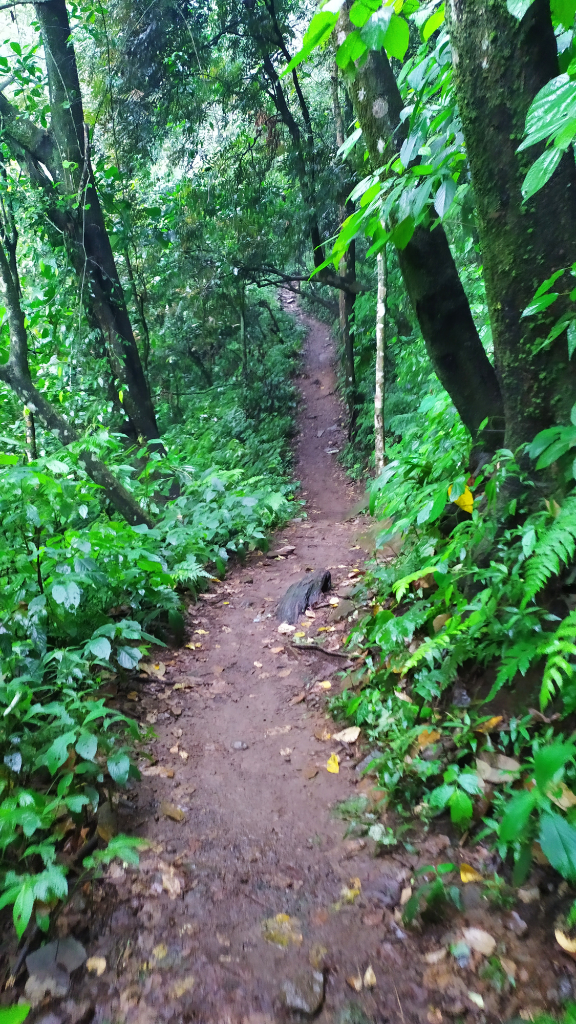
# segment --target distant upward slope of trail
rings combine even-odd
[[[334,348],[327,328],[285,298],[285,302],[310,328],[304,348],[295,472],[307,501],[307,520],[293,521],[273,539],[272,549],[294,548],[281,559],[254,554],[189,611],[186,646],[150,666],[135,693],[119,695],[118,706],[154,725],[158,738],[149,745],[155,761],[118,807],[118,828],[150,841],[138,871],[113,864],[102,881],[76,895],[57,923],[61,934],[74,934],[105,967],[100,976],[82,970],[69,999],[36,1009],[33,1021],[52,1011],[44,1024],[154,1024],[165,1021],[210,1024],[270,1024],[314,1014],[322,1024],[378,1024],[389,1021],[441,1024],[442,1014],[434,1006],[435,990],[455,982],[450,970],[432,981],[422,955],[438,939],[407,934],[392,912],[417,865],[457,856],[447,836],[430,836],[418,852],[375,858],[365,839],[343,839],[345,824],[330,813],[334,805],[371,788],[354,767],[363,753],[331,738],[338,727],[324,715],[325,696],[341,689],[349,661],[338,655],[352,609],[350,585],[366,556],[357,541],[362,521],[348,519],[360,495],[338,466],[336,450],[344,443],[344,409],[335,393]],[[329,568],[340,604],[303,617],[297,632],[315,637],[327,631],[330,656],[316,651],[296,652],[273,615],[277,600],[308,569]],[[341,757],[338,775],[326,770],[331,753]],[[464,1013],[467,1005],[456,985],[452,1003]]]

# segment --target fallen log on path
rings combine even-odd
[[[302,579],[290,586],[281,600],[277,609],[277,617],[280,621],[290,624],[295,624],[299,616],[320,599],[321,595],[331,590],[331,573],[327,570],[319,570],[308,574]]]

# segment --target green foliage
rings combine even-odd
[[[428,865],[416,870],[415,875],[423,880],[405,905],[402,916],[405,923],[412,924],[418,914],[428,917],[435,920],[440,919],[450,903],[462,910],[460,891],[454,884],[446,884],[445,880],[455,869],[455,865],[451,863],[445,863],[434,866]]]

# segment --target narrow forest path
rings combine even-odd
[[[404,851],[377,858],[364,840],[344,839],[345,823],[331,814],[333,806],[369,786],[355,769],[360,753],[331,739],[335,727],[325,714],[326,693],[341,689],[347,659],[314,651],[296,652],[273,616],[277,601],[307,569],[330,568],[339,607],[320,609],[299,628],[313,636],[321,625],[331,624],[327,645],[336,651],[348,627],[350,581],[367,555],[357,543],[363,522],[352,515],[360,495],[338,466],[335,450],[344,442],[344,411],[335,392],[334,349],[327,327],[285,302],[310,328],[304,348],[296,468],[307,502],[308,519],[293,522],[273,537],[273,551],[289,545],[295,551],[280,559],[255,554],[188,612],[187,645],[176,652],[162,651],[160,662],[139,680],[139,690],[118,697],[118,706],[153,724],[158,738],[149,745],[156,761],[120,803],[118,828],[151,841],[137,870],[113,863],[103,880],[77,894],[58,922],[59,932],[80,938],[102,973],[82,971],[68,999],[42,1020],[46,1024],[154,1024],[166,1021],[211,1024],[272,1024],[316,1015],[321,1024],[442,1024],[435,997],[439,988],[453,1012],[471,1021],[465,983],[442,964],[426,968],[423,952],[436,946],[441,932],[407,933],[392,912],[417,865],[461,857],[457,838],[431,834],[412,855]],[[466,908],[466,922],[499,928],[509,955],[521,964],[530,957],[527,946],[476,904]],[[340,774],[329,774],[325,764],[333,751],[340,754]],[[551,984],[546,970],[541,983]]]
[[[276,559],[254,554],[243,567],[234,566],[223,584],[189,610],[187,648],[161,655],[160,678],[143,681],[136,706],[154,725],[159,738],[150,746],[158,762],[119,808],[121,830],[148,838],[154,846],[142,856],[140,872],[113,865],[96,893],[88,954],[107,959],[105,974],[85,976],[75,997],[96,1007],[96,1020],[145,1024],[169,1020],[263,1024],[282,1019],[282,983],[292,981],[305,1000],[321,1002],[314,990],[326,978],[320,1021],[362,1019],[337,1015],[354,994],[345,979],[375,965],[382,912],[367,916],[363,898],[347,904],[340,892],[359,876],[364,886],[374,867],[361,842],[343,841],[344,823],[330,814],[334,804],[351,796],[359,777],[341,745],[319,738],[334,731],[324,712],[326,691],[313,684],[331,680],[335,691],[347,659],[293,650],[289,638],[279,634],[274,606],[289,586],[310,568],[331,568],[334,592],[346,598],[350,572],[362,566],[365,554],[356,541],[362,520],[349,517],[362,494],[338,466],[336,451],[345,441],[345,411],[335,391],[334,346],[327,327],[302,311],[288,298],[286,304],[310,329],[304,346],[295,475],[301,481],[308,519],[290,524],[273,538],[273,549],[294,546],[293,555]],[[263,920],[289,914],[297,934],[284,948],[263,938]],[[329,617],[335,628],[328,645],[338,646],[348,625],[341,616],[350,609],[348,600],[341,609],[323,609],[306,621],[312,634]],[[356,999],[374,1021],[395,990],[381,984]],[[62,930],[75,930],[89,908],[78,896],[62,919]],[[328,773],[325,763],[333,750],[341,753],[340,774]]]

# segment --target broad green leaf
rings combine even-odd
[[[118,648],[117,655],[117,660],[121,667],[130,670],[136,668],[142,656],[141,651],[137,648],[124,646]]]
[[[573,744],[556,742],[537,751],[534,756],[534,774],[537,785],[542,791],[546,790],[549,783],[563,766],[574,757],[576,750]]]
[[[336,62],[341,69],[346,69],[350,62],[354,62],[360,58],[366,50],[366,44],[361,37],[359,32],[353,30],[347,36],[343,43],[338,48],[336,54]]]
[[[65,763],[69,755],[68,747],[75,743],[77,735],[77,730],[72,730],[56,738],[45,753],[41,756],[41,763],[45,764],[52,775]]]
[[[401,250],[404,249],[409,242],[413,235],[415,227],[415,223],[412,216],[408,216],[395,227],[391,234],[391,240],[396,247]]]
[[[109,640],[103,636],[91,638],[86,649],[96,657],[102,660],[109,660],[112,648]]]
[[[393,14],[387,31],[384,44],[388,56],[403,61],[405,55],[409,45],[409,27],[405,19],[395,14]]]
[[[94,761],[96,755],[98,744],[97,736],[88,732],[83,732],[77,741],[75,749],[79,756],[88,761]]]
[[[443,181],[438,190],[434,199],[434,206],[439,217],[443,219],[451,205],[455,196],[457,190],[457,186],[455,182],[452,178],[448,178]]]
[[[549,278],[543,281],[535,293],[534,299],[540,298],[539,297],[549,291],[550,287],[565,273],[565,269],[561,269],[552,274]]]
[[[560,429],[559,427],[550,427],[538,433],[531,444],[528,449],[528,453],[531,459],[535,459],[547,449],[551,443],[558,438]]]
[[[551,9],[553,17],[557,20],[567,29],[571,28],[573,24],[576,12],[576,0],[551,0]]]
[[[519,20],[523,18],[534,0],[507,0],[507,8],[510,14]]]
[[[13,918],[16,932],[19,938],[21,938],[28,925],[33,911],[34,901],[33,885],[32,881],[27,880],[23,884],[21,889],[14,903],[13,914]]]
[[[475,771],[462,771],[458,778],[459,785],[468,793],[472,795],[478,795],[482,793],[479,777]]]
[[[352,24],[359,28],[365,25],[373,13],[378,11],[382,0],[355,0],[349,12],[349,18]]]
[[[576,116],[576,83],[565,73],[548,82],[539,92],[530,106],[526,120],[526,137],[517,149],[521,151],[549,137],[555,137],[570,119]]]
[[[310,55],[314,49],[328,39],[334,28],[338,19],[338,14],[344,0],[333,0],[313,17],[309,27],[304,36],[302,47],[292,58],[280,77],[282,77],[291,71]]]
[[[473,804],[468,795],[460,789],[456,789],[449,802],[451,820],[456,824],[463,825],[471,820],[473,812]]]
[[[537,159],[528,172],[524,180],[522,187],[522,194],[525,201],[529,199],[549,181],[563,156],[563,150],[553,148],[547,150]]]
[[[564,818],[555,813],[545,813],[541,817],[539,839],[542,850],[554,868],[567,880],[576,880],[576,828],[568,823]]]
[[[513,797],[508,805],[499,830],[499,838],[503,841],[508,843],[518,839],[525,828],[536,803],[536,795],[531,791],[522,791]]]
[[[370,50],[378,50],[385,46],[386,35],[394,10],[390,7],[384,7],[372,15],[361,30],[360,34],[362,39]]]
[[[114,781],[121,785],[125,785],[128,779],[130,765],[130,761],[128,756],[124,754],[117,754],[108,758],[107,765],[108,771]]]
[[[18,456],[14,455],[10,455],[2,453],[0,453],[0,465],[16,465],[18,462]]]
[[[422,37],[424,41],[427,41],[434,32],[444,23],[445,17],[445,4],[442,4],[426,21],[422,30]]]
[[[31,1008],[30,1004],[23,1004],[6,1008],[0,1008],[0,1024],[21,1024],[26,1019]]]
[[[523,310],[522,317],[532,316],[548,308],[558,297],[559,293],[554,292],[543,295],[534,300]]]
[[[429,802],[430,806],[438,809],[442,809],[447,806],[450,800],[456,791],[456,787],[453,785],[443,784],[432,791],[430,795]]]

